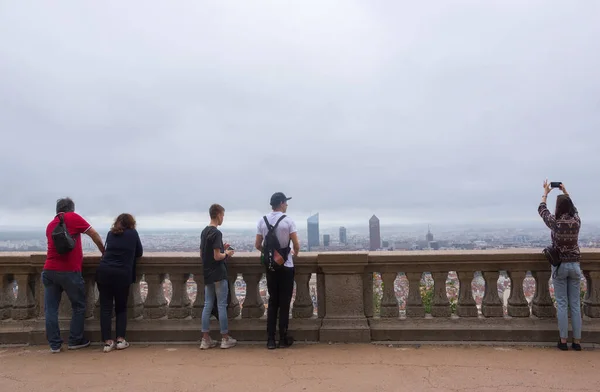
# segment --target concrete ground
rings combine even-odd
[[[133,344],[128,350],[104,354],[98,345],[78,351],[50,354],[46,347],[0,348],[0,391],[14,392],[51,391],[162,391],[261,391],[474,391],[481,392],[504,391],[516,392],[569,391],[600,391],[600,350],[559,352],[556,348],[456,346],[394,346],[365,344],[345,345],[297,345],[289,349],[269,351],[261,345],[241,345],[229,350],[214,349],[200,352],[198,346],[178,345],[151,345]]]

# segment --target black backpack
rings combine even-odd
[[[66,226],[64,219],[64,214],[62,213],[58,215],[59,219],[59,223],[52,232],[52,240],[54,244],[56,250],[58,254],[67,254],[75,248],[76,241],[69,233]]]
[[[560,252],[555,247],[551,246],[549,246],[542,251],[549,263],[556,268],[553,275],[552,274],[552,278],[556,278],[556,274],[561,264],[560,256]]]
[[[275,271],[281,268],[285,262],[290,252],[289,242],[286,247],[282,249],[276,234],[276,229],[281,221],[287,216],[283,214],[277,221],[275,225],[271,225],[268,221],[267,217],[265,215],[263,218],[266,224],[268,231],[263,242],[263,249],[261,257],[261,261],[262,263],[268,271]]]

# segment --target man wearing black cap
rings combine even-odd
[[[293,257],[299,254],[299,244],[295,222],[285,215],[287,208],[287,201],[291,199],[281,192],[273,194],[270,201],[272,212],[260,219],[257,226],[257,234],[255,244],[256,249],[263,252],[263,241],[269,231],[269,226],[274,228],[281,249],[278,250],[278,256],[281,255],[283,264],[274,270],[268,269],[266,274],[269,297],[267,316],[267,327],[268,339],[267,348],[272,349],[289,347],[294,341],[288,334],[289,314],[294,284],[294,268]],[[277,316],[279,311],[279,346],[275,342]],[[291,240],[293,247],[293,256],[289,244]]]

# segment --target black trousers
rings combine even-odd
[[[275,271],[267,271],[266,275],[269,297],[267,315],[267,332],[269,338],[275,338],[278,312],[279,314],[279,330],[280,336],[286,335],[288,329],[290,308],[294,285],[294,278],[295,272],[294,268],[284,267]]]
[[[127,305],[129,294],[131,280],[124,280],[120,274],[112,274],[107,272],[97,271],[97,284],[99,292],[101,313],[100,319],[102,340],[105,341],[114,339],[112,336],[112,323],[113,301],[116,317],[116,337],[125,338],[127,323]]]

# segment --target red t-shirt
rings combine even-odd
[[[48,225],[46,230],[47,244],[48,244],[47,257],[44,267],[45,270],[50,270],[68,272],[79,272],[82,270],[83,256],[81,234],[85,233],[91,227],[89,223],[79,215],[73,212],[68,212],[64,214],[64,220],[68,231],[74,238],[76,242],[73,250],[67,253],[62,255],[57,252],[52,239],[52,232],[60,221],[57,215]]]

